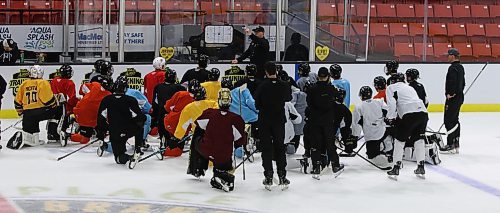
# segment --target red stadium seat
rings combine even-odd
[[[29,19],[29,16],[27,12],[21,13],[16,11],[16,12],[7,13],[5,14],[10,16],[10,20],[8,20],[8,23],[12,24],[16,24],[27,23]],[[11,1],[10,4],[10,8],[8,9],[22,9],[27,10],[29,9],[29,5],[27,1]]]
[[[490,16],[489,9],[488,5],[471,5],[471,16],[475,18],[489,18]]]
[[[445,23],[429,23],[428,28],[428,33],[432,38],[433,42],[447,42],[449,41],[448,36],[448,31]]]
[[[390,49],[391,43],[389,28],[389,24],[385,23],[373,23],[371,24],[370,25],[370,33],[372,46],[372,50],[373,52],[382,53],[388,53],[392,51]]]
[[[451,22],[453,19],[452,7],[449,5],[444,5],[436,4],[438,5],[433,5],[434,9],[434,17],[439,19],[439,21],[444,22]]]
[[[486,42],[485,29],[484,25],[482,24],[466,24],[467,34],[467,36],[469,36],[470,41],[475,43],[482,42],[482,43]]]
[[[407,23],[390,23],[389,26],[390,35],[393,37],[393,41],[396,42],[400,43],[409,42],[411,41],[411,37],[409,37],[409,28]]]
[[[344,35],[344,25],[338,24],[329,24],[329,29],[330,33],[331,33],[336,36],[342,38]]]
[[[393,18],[397,17],[396,8],[397,7],[393,4],[377,4],[376,9],[377,7],[377,17],[382,18]]]
[[[467,42],[467,35],[466,31],[465,24],[448,23],[447,26],[448,30],[448,34],[451,38],[453,42]]]
[[[354,14],[357,16],[361,17],[365,17],[366,19],[368,12],[368,5],[366,4],[356,4],[355,6],[355,10]],[[371,7],[370,11],[370,15],[371,17],[375,17],[377,16],[377,12],[376,8],[374,4],[372,4]]]
[[[495,43],[500,43],[500,24],[485,24],[485,30],[486,36],[490,41],[492,44]]]
[[[399,18],[414,18],[415,16],[415,9],[413,4],[397,4],[396,10],[398,19]]]
[[[138,1],[137,4],[137,6],[139,10],[150,10],[148,11],[139,11],[139,23],[142,24],[154,24],[155,22],[155,12],[151,12],[151,10],[155,10],[155,1]]]
[[[473,56],[472,45],[468,43],[455,43],[454,42],[453,47],[458,49],[460,53],[461,60],[464,61],[475,61],[475,57]]]
[[[484,62],[493,60],[492,59],[492,52],[490,44],[484,43],[473,43],[472,46],[473,52],[473,56],[477,58],[478,61],[484,61]]]
[[[424,8],[425,5],[421,4],[415,4],[415,17],[418,18],[423,18],[424,16],[425,11]],[[427,12],[427,16],[432,18],[433,16],[434,18],[434,9],[433,5],[428,5]]]
[[[432,43],[427,43],[426,48],[426,61],[435,61],[434,56],[434,48]],[[415,55],[419,57],[419,58],[423,58],[423,47],[424,47],[423,43],[414,43],[415,51]]]
[[[453,16],[455,18],[469,18],[471,17],[471,13],[470,6],[468,5],[454,5],[452,6]]]
[[[500,22],[500,5],[490,5],[490,16],[493,20],[495,24],[496,23]]]
[[[354,29],[354,30],[355,31],[350,33],[351,36],[356,35],[356,34],[361,36],[366,35],[367,31],[367,24],[361,23],[353,23],[351,24]],[[352,27],[351,30],[352,32]]]
[[[332,3],[319,3],[318,6],[318,20],[328,20],[332,21],[334,16],[335,18],[337,15],[337,8],[336,4]]]
[[[29,11],[30,23],[33,24],[50,24],[51,18],[51,12],[49,11]],[[52,7],[50,1],[45,1],[35,0],[33,1],[29,1],[29,6],[30,10],[45,9],[51,9]]]
[[[401,61],[416,61],[417,59],[417,57],[415,55],[413,43],[395,43],[394,46],[394,56],[395,56]]]
[[[447,61],[447,51],[451,48],[453,47],[451,43],[434,43],[434,60],[436,61],[440,61],[444,62]]]
[[[409,23],[409,32],[410,36],[422,36],[424,33],[424,25],[421,23]]]
[[[491,44],[492,50],[492,56],[497,58],[497,61],[500,57],[500,43],[493,43],[495,44]]]

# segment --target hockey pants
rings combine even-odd
[[[458,124],[458,128],[453,132],[447,136],[447,145],[454,145],[459,148],[460,126],[459,117],[460,109],[462,105],[464,100],[463,96],[461,97],[458,96],[446,101],[445,104],[444,119],[444,123],[445,127],[448,131],[452,129]]]
[[[259,135],[261,147],[262,155],[262,165],[264,169],[264,174],[267,176],[272,176],[273,172],[273,166],[272,164],[273,158],[276,162],[276,164],[278,175],[286,175],[286,157],[284,140],[285,132],[285,128],[283,123],[278,123],[270,121],[263,121],[259,120]]]
[[[323,156],[326,152],[328,159],[334,167],[340,166],[339,157],[336,150],[337,148],[335,144],[335,131],[333,131],[333,125],[310,125],[308,131],[309,136],[311,141],[311,152],[312,162],[314,163],[323,162]]]
[[[53,118],[56,113],[58,108],[54,108],[41,108],[37,109],[25,110],[23,113],[23,118],[22,122],[23,130],[24,131],[31,134],[40,132],[39,126],[39,122],[45,120],[47,120]]]

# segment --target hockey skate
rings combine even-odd
[[[456,149],[454,145],[448,145],[444,146],[444,147],[440,149],[441,153],[446,154],[457,154],[459,153],[457,149]]]
[[[159,160],[163,160],[164,158],[163,154],[162,154],[164,150],[160,149],[162,148],[155,147],[151,147],[153,152],[155,155]]]
[[[281,189],[283,191],[288,189],[290,182],[285,176],[281,176],[283,177],[279,177],[279,186]]]
[[[298,160],[301,166],[301,170],[304,174],[308,174],[307,170],[309,166],[309,159],[307,158],[303,158],[299,159],[295,159]]]
[[[320,176],[322,171],[322,169],[319,163],[315,163],[317,164],[313,165],[313,168],[311,172],[312,176],[312,178],[317,179],[315,180],[320,180]]]
[[[271,191],[272,191],[273,182],[273,178],[271,177],[265,177],[264,181],[263,179],[263,184],[266,190]]]
[[[138,149],[136,149],[134,153],[131,157],[129,161],[129,169],[134,169],[140,158],[143,154],[143,153],[140,149],[139,147]]]
[[[104,153],[104,152],[108,147],[107,148],[107,143],[103,141],[99,141],[99,147],[97,149],[97,155],[98,157],[102,157]]]
[[[397,177],[399,176],[399,171],[401,167],[402,169],[402,163],[401,161],[397,161],[392,170],[387,172],[389,178],[397,181]]]
[[[418,178],[425,179],[425,171],[424,167],[425,161],[420,161],[417,166],[417,168],[414,172]]]
[[[337,178],[344,170],[344,166],[345,165],[341,164],[338,166],[333,166],[332,164],[332,169],[334,176],[334,178]]]
[[[226,192],[229,192],[231,186],[227,182],[223,180],[219,177],[213,177],[211,180],[211,184],[213,188],[220,189]]]

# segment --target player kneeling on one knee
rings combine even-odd
[[[359,92],[359,96],[363,102],[360,105],[356,105],[353,115],[353,120],[352,124],[353,134],[357,137],[361,136],[361,131],[363,131],[365,140],[368,159],[372,160],[376,164],[383,167],[387,167],[388,163],[389,163],[387,157],[383,155],[384,149],[388,148],[392,149],[392,145],[386,145],[383,143],[387,137],[384,119],[387,113],[387,106],[383,100],[384,99],[372,99],[373,90],[368,86],[362,86]]]
[[[39,122],[45,120],[54,118],[54,116],[57,111],[57,101],[52,92],[49,81],[43,79],[44,71],[41,66],[35,65],[29,69],[29,79],[23,82],[20,86],[15,98],[14,104],[19,116],[23,115],[22,126],[22,133],[16,133],[15,137],[12,138],[7,145],[8,148],[19,149],[25,145],[32,146],[36,146],[44,144],[46,142],[39,140]]]
[[[211,184],[214,188],[221,189],[227,192],[233,190],[234,186],[234,175],[229,172],[232,170],[232,155],[234,147],[240,147],[246,145],[246,134],[244,130],[245,123],[242,118],[238,115],[229,111],[231,103],[230,89],[224,88],[219,92],[218,103],[220,109],[214,109],[210,108],[205,110],[199,118],[195,121],[196,127],[193,137],[192,146],[189,162],[188,174],[191,174],[197,177],[204,175],[204,170],[208,169],[208,160],[212,161],[214,166],[213,172],[214,176],[211,180]]]
[[[389,108],[386,121],[391,125],[396,125],[396,132],[393,157],[395,162],[396,162],[392,170],[388,172],[389,177],[395,178],[399,175],[399,171],[401,168],[403,155],[403,151],[406,142],[414,142],[415,152],[418,166],[414,173],[421,178],[425,173],[424,167],[425,159],[425,146],[423,136],[425,132],[428,120],[427,110],[422,100],[418,96],[416,91],[411,87],[405,83],[405,77],[403,73],[398,73],[394,75],[395,83],[387,86],[387,101]],[[402,118],[396,122],[395,121],[396,117]]]
[[[105,136],[106,131],[109,131],[110,139],[115,160],[119,164],[126,164],[132,157],[137,158],[142,154],[141,148],[144,143],[143,137],[144,133],[143,129],[146,118],[139,107],[138,101],[133,97],[125,95],[128,85],[126,77],[119,76],[113,87],[113,94],[105,97],[101,102],[98,113],[97,136],[99,140],[103,141]],[[135,137],[135,144],[136,148],[135,153],[133,156],[126,154],[126,142],[131,137]],[[101,149],[105,149],[106,145],[104,143]]]

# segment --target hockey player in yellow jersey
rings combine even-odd
[[[206,92],[206,100],[209,100],[217,102],[218,98],[218,94],[221,88],[221,82],[218,81],[220,76],[220,70],[216,68],[213,68],[208,71],[208,81],[201,83],[201,86],[205,88]]]
[[[206,99],[206,90],[202,87],[198,88],[190,88],[189,91],[194,91],[192,95],[193,95],[195,101],[189,104],[182,110],[178,124],[176,128],[175,135],[174,133],[175,138],[180,139],[184,137],[190,125],[192,130],[195,128],[191,126],[193,122],[203,113],[203,111],[209,108],[218,108],[217,101],[209,100]]]
[[[10,148],[21,149],[24,145],[35,146],[43,144],[44,142],[39,140],[39,122],[45,120],[49,119],[54,117],[56,111],[57,101],[51,89],[50,83],[46,80],[42,79],[45,71],[38,65],[33,65],[29,71],[29,79],[23,82],[20,86],[14,101],[15,107],[18,114],[23,117],[22,124],[22,135],[21,140],[11,141],[15,144],[10,144]]]

